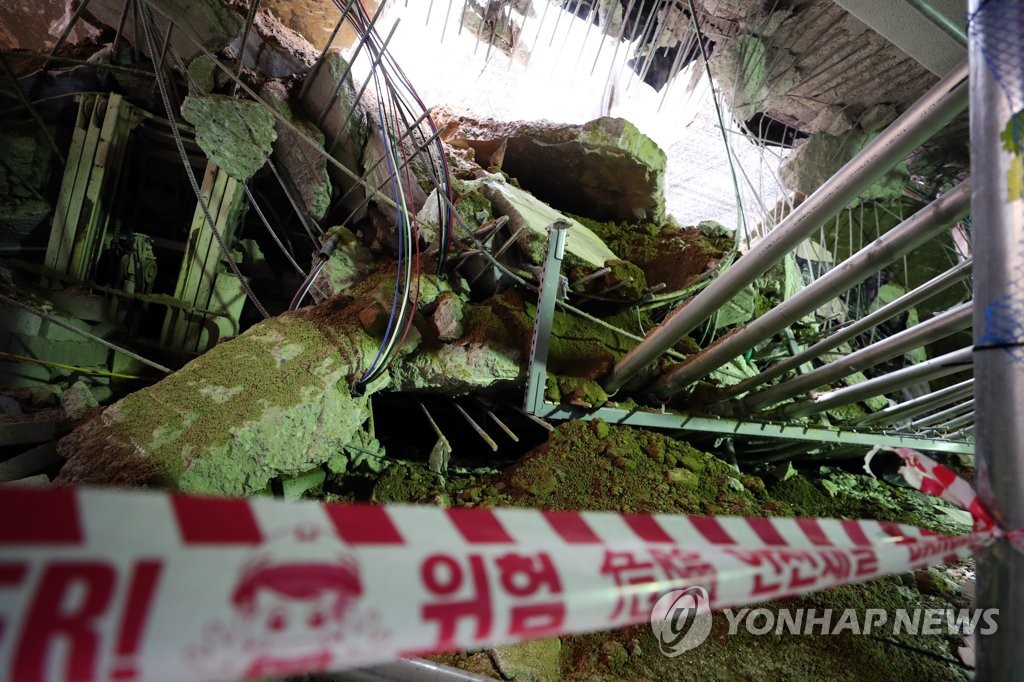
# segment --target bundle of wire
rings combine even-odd
[[[421,99],[402,70],[387,51],[361,1],[356,0],[343,9],[339,0],[334,0],[340,11],[348,12],[347,18],[364,41],[374,66],[368,77],[374,86],[377,102],[376,122],[384,143],[384,160],[387,165],[390,194],[394,203],[397,238],[397,274],[395,292],[388,321],[380,347],[375,357],[357,383],[366,384],[378,378],[391,364],[409,332],[419,295],[420,256],[418,227],[414,211],[408,204],[406,190],[414,181],[409,165],[413,158],[418,158],[436,184],[439,221],[438,273],[442,273],[451,240],[452,224],[452,191],[447,164],[436,127]],[[403,143],[405,135],[411,136],[414,149],[411,157]],[[419,127],[424,120],[430,131],[429,135]]]

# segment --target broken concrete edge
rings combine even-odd
[[[533,194],[550,203],[599,221],[645,219],[660,223],[665,219],[664,195],[666,155],[657,144],[626,119],[603,117],[581,124],[562,124],[550,122],[498,121],[458,115],[441,108],[435,117],[445,142],[456,150],[471,151],[477,163],[492,170],[500,169],[508,173]],[[553,182],[547,168],[552,164],[568,170],[573,181]]]
[[[347,76],[348,63],[336,47],[326,52],[319,69],[309,75],[310,80],[305,86],[305,94],[295,109],[311,121],[317,122],[326,139],[327,151],[337,162],[358,174],[361,160],[369,137],[369,130],[366,113],[362,104],[356,101],[356,93],[350,71]],[[345,207],[348,212],[366,211],[362,205],[363,193],[354,189],[356,181],[330,164],[327,169],[334,186],[346,197]],[[332,99],[334,91],[340,82],[340,87]],[[362,213],[357,213],[356,220]]]
[[[281,122],[275,119],[276,139],[273,143],[273,158],[290,181],[291,186],[297,190],[307,212],[312,219],[319,221],[325,217],[330,206],[333,188],[328,169],[327,160],[323,153],[325,138],[324,133],[311,122],[297,116],[289,102],[287,89],[278,81],[269,81],[261,91],[262,100],[315,142],[315,146],[306,141]]]
[[[522,380],[521,352],[488,337],[491,322],[468,320],[464,339],[438,348],[425,348],[418,333],[410,337],[389,372],[355,396],[350,388],[380,343],[361,327],[360,311],[377,297],[379,288],[393,272],[376,272],[361,283],[362,299],[330,302],[318,307],[264,321],[232,340],[218,345],[157,384],[126,396],[60,442],[59,450],[68,460],[60,475],[63,482],[105,482],[126,485],[157,485],[194,493],[242,495],[261,492],[273,477],[302,475],[332,459],[347,446],[368,418],[368,397],[381,390],[407,391],[427,388],[456,395]],[[450,290],[438,278],[438,296]],[[427,290],[423,300],[432,302]]]
[[[535,265],[543,264],[547,241],[547,228],[558,220],[568,222],[570,226],[566,241],[566,251],[595,268],[601,268],[608,260],[619,260],[617,255],[604,245],[594,232],[574,219],[568,217],[527,192],[507,183],[501,175],[489,175],[477,182],[467,184],[481,192],[495,207],[498,213],[510,217],[510,228],[513,233],[524,226],[529,230],[519,242],[528,260]]]
[[[240,182],[246,181],[264,166],[272,151],[273,142],[277,139],[274,117],[265,108],[263,104],[222,95],[186,96],[181,109],[183,117],[196,128],[196,141],[210,160]]]

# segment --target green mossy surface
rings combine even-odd
[[[923,527],[945,534],[959,534],[969,531],[969,527],[957,523],[945,514],[937,513],[935,499],[909,488],[897,487],[867,476],[824,467],[815,480],[805,475],[796,475],[769,486],[766,490],[772,499],[787,504],[791,509],[788,514],[814,517],[888,520]]]
[[[146,485],[206,494],[242,495],[260,492],[276,476],[297,476],[332,459],[352,439],[368,416],[367,397],[353,397],[350,386],[377,351],[378,342],[358,327],[360,301],[368,299],[388,273],[377,272],[353,287],[351,298],[338,297],[322,305],[267,320],[230,341],[218,345],[151,387],[126,396],[65,438],[58,447],[70,458],[61,474],[68,482],[99,481],[124,485]],[[387,377],[367,387],[367,396],[386,385]]]
[[[619,256],[582,223],[553,208],[529,193],[494,175],[488,175],[472,185],[491,202],[495,213],[508,216],[509,223],[506,229],[513,234],[523,230],[517,240],[517,246],[524,259],[535,266],[542,265],[546,256],[548,241],[548,228],[557,221],[565,221],[569,223],[565,244],[566,264],[585,263],[594,268],[602,266],[605,261]]]
[[[496,647],[492,652],[493,661],[503,678],[520,682],[557,682],[560,678],[560,653],[561,647],[559,639],[546,639]]]
[[[421,503],[434,502],[447,502],[447,498],[444,485],[436,474],[418,466],[391,466],[378,478],[372,492],[371,501],[381,504]]]
[[[366,398],[354,398],[349,391],[350,378],[362,355],[373,350],[369,339],[332,336],[297,316],[283,316],[265,322],[228,343],[218,345],[191,363],[189,371],[178,371],[147,390],[133,393],[106,410],[100,417],[73,434],[66,447],[75,452],[84,448],[110,449],[112,462],[98,461],[125,468],[123,483],[154,485],[196,493],[243,495],[263,490],[270,479],[279,475],[298,475],[330,459],[360,426],[367,416]],[[116,453],[133,450],[137,453],[127,461]]]
[[[591,408],[601,407],[608,399],[608,395],[597,381],[575,377],[559,377],[549,374],[546,395],[549,401],[556,403],[566,403]]]
[[[585,146],[612,147],[633,157],[641,164],[647,167],[655,174],[663,174],[667,159],[665,152],[650,138],[645,135],[633,124],[626,120],[606,117],[589,122],[582,127],[580,142]]]
[[[614,362],[634,346],[636,342],[615,331],[584,317],[556,310],[553,317],[552,332],[548,363],[550,373],[562,376],[595,379],[604,375]],[[480,303],[491,312],[476,311],[471,314],[485,319],[491,328],[491,338],[503,339],[520,350],[523,357],[528,357],[537,307],[516,291],[509,290]],[[603,318],[608,323],[622,329],[632,329],[637,324],[635,310],[626,311]]]
[[[724,462],[685,443],[659,434],[630,428],[610,426],[600,421],[587,422],[575,421],[559,425],[545,444],[484,485],[482,497],[497,506],[514,506],[555,510],[597,510],[644,513],[754,514],[757,507],[757,500],[749,492],[732,490],[728,482],[736,473]]]
[[[211,94],[217,86],[217,76],[220,72],[216,65],[214,59],[205,55],[200,55],[191,61],[187,68],[188,77],[194,87],[199,90],[197,94]]]
[[[218,51],[240,34],[244,20],[240,14],[217,0],[200,0],[187,4],[188,9],[201,14],[204,19],[200,22],[196,21],[193,25],[203,27],[210,36],[205,42],[205,46],[213,51]]]
[[[373,500],[406,503],[426,502],[446,493],[455,505],[488,507],[505,506],[559,510],[585,510],[648,513],[690,513],[740,515],[760,515],[758,499],[746,489],[736,489],[729,483],[738,474],[724,462],[683,442],[640,429],[615,427],[598,420],[588,422],[576,421],[559,424],[547,441],[500,474],[483,476],[451,475],[446,484],[423,467],[390,466],[381,476],[374,489]]]
[[[187,97],[182,107],[182,116],[196,128],[196,141],[208,158],[236,179],[242,181],[248,180],[265,164],[272,151],[272,144],[277,138],[273,116],[262,104],[219,95],[209,95],[197,97]]]
[[[316,468],[300,475],[291,477],[283,477],[282,482],[282,495],[285,500],[294,501],[306,497],[316,497],[318,492],[322,494],[322,486],[326,479],[326,472],[319,468]]]
[[[670,220],[664,224],[646,223],[630,225],[594,221],[578,216],[572,216],[597,235],[622,259],[638,266],[645,276],[645,287],[665,283],[667,287],[661,293],[679,291],[693,284],[725,257],[734,246],[733,239],[728,230],[708,220],[706,226],[682,227]]]
[[[621,260],[611,260],[605,262],[605,267],[611,267],[611,272],[603,278],[601,289],[610,289],[617,286],[609,295],[615,298],[630,300],[637,300],[645,294],[647,287],[646,277],[642,269],[629,261]]]
[[[851,493],[831,496],[799,474],[769,487],[758,476],[741,476],[742,489],[731,482],[741,475],[714,456],[659,434],[594,422],[569,422],[559,425],[548,441],[498,476],[449,480],[447,491],[456,506],[507,507],[652,513],[689,513],[754,516],[781,515],[856,517],[911,522],[949,532],[949,528],[905,507],[917,492],[895,490],[892,504],[870,503]],[[871,679],[884,669],[886,679],[968,680],[968,675],[952,661],[958,639],[947,635],[885,635],[883,639],[846,633],[834,635],[750,634],[742,624],[736,634],[728,634],[728,619],[720,613],[714,617],[712,634],[700,647],[677,658],[663,657],[648,625],[632,626],[613,631],[562,637],[560,641],[560,680],[733,680],[737,679],[852,680]],[[783,608],[833,609],[833,628],[843,609],[885,609],[892,623],[896,608],[961,608],[956,590],[942,576],[913,575],[877,579],[788,600],[751,606],[776,613]],[[465,668],[482,665],[471,653],[436,656],[439,661]],[[418,476],[427,484],[404,501],[424,501],[439,494],[429,477]],[[552,639],[544,646],[549,650],[556,646]],[[925,650],[923,654],[900,646]]]
[[[456,209],[460,218],[468,225],[480,225],[492,216],[492,209],[491,202],[482,194],[475,190],[470,190],[460,196],[456,204]]]

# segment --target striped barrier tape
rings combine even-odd
[[[4,679],[132,680],[220,679],[280,675],[355,667],[433,651],[474,648],[562,634],[608,629],[647,621],[659,596],[684,587],[703,586],[713,610],[775,599],[959,559],[1001,535],[968,483],[919,453],[901,450],[908,479],[924,492],[941,496],[973,512],[976,529],[966,536],[942,536],[920,528],[882,521],[791,518],[752,518],[290,503],[266,499],[208,499],[154,492],[3,487],[0,492],[0,675]]]

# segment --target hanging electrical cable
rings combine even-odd
[[[375,23],[363,6],[361,1],[346,4],[346,9],[352,4],[350,19],[359,36],[367,35],[366,46],[374,57],[374,74],[381,72],[393,104],[389,113],[396,117],[394,124],[400,123],[406,128],[398,140],[411,136],[415,152],[406,161],[417,158],[428,171],[428,175],[434,182],[438,195],[436,200],[439,219],[439,245],[437,261],[437,273],[442,274],[451,243],[452,231],[451,204],[454,198],[449,169],[438,129],[428,109],[402,68],[387,50],[376,31]],[[342,0],[334,0],[335,5],[342,11]]]
[[[313,286],[315,281],[330,258],[340,240],[342,234],[341,230],[336,230],[328,235],[326,240],[323,246],[318,253],[318,262],[311,270],[296,292],[289,306],[289,311],[297,310]]]
[[[378,352],[357,382],[362,385],[371,382],[387,370],[409,333],[419,294],[420,256],[419,231],[414,207],[410,204],[409,188],[416,182],[410,164],[415,159],[427,169],[427,176],[435,181],[439,222],[437,272],[442,273],[451,243],[452,195],[449,171],[439,133],[427,109],[405,74],[387,51],[387,40],[382,40],[375,27],[376,15],[371,18],[361,1],[343,3],[335,0],[335,5],[360,36],[360,45],[366,49],[371,65],[365,86],[372,85],[376,100],[376,111],[372,121],[381,142],[382,157],[376,164],[386,164],[389,193],[393,203],[397,246],[395,289],[387,324]],[[293,309],[301,303],[326,261],[321,250],[321,259],[301,286],[292,302]],[[412,148],[404,141],[408,137]]]

